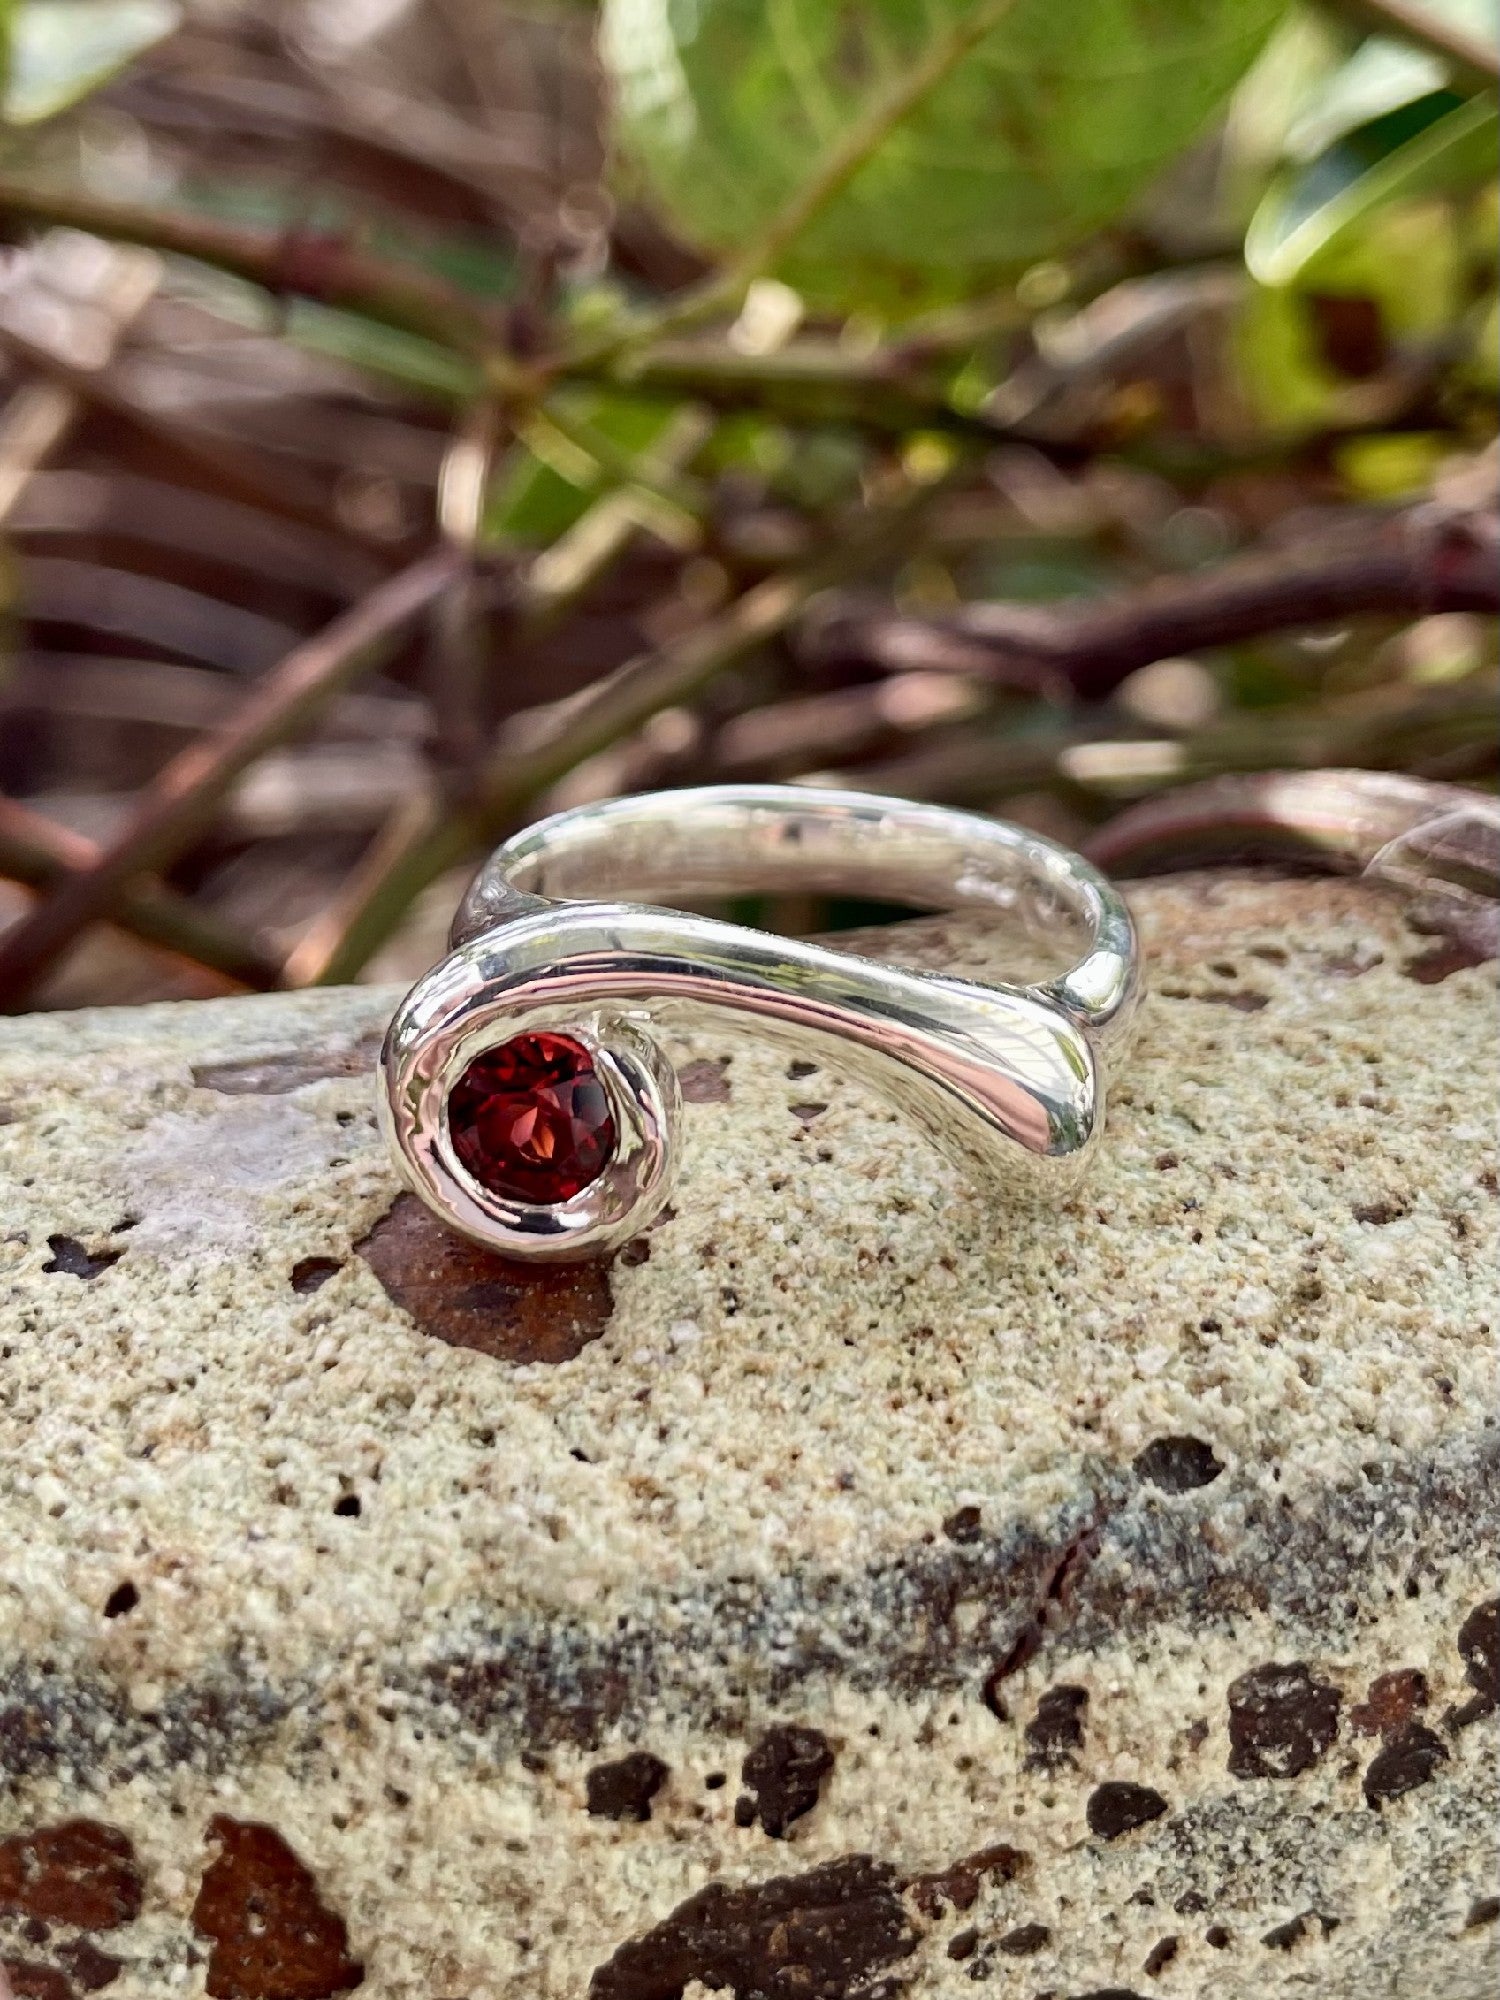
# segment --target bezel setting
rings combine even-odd
[[[408,1186],[450,1225],[490,1250],[532,1261],[565,1260],[608,1253],[645,1229],[666,1203],[675,1169],[680,1100],[675,1070],[655,1040],[624,1014],[601,1008],[582,1018],[553,1007],[522,1012],[486,996],[487,978],[472,953],[457,953],[416,986],[391,1024],[383,1059],[385,1089],[379,1094],[382,1123]],[[527,1203],[495,1192],[473,1177],[457,1157],[449,1129],[448,1100],[453,1087],[476,1057],[534,1031],[565,1036],[585,1050],[605,1092],[616,1134],[609,1165],[588,1185],[559,1203]]]

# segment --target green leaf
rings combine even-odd
[[[181,180],[174,193],[174,203],[192,213],[297,234],[343,235],[359,242],[371,255],[396,264],[410,264],[434,272],[477,300],[499,300],[515,294],[515,252],[491,233],[451,227],[440,234],[405,222],[399,209],[376,207],[333,183],[288,187],[273,177],[194,175]]]
[[[486,505],[485,533],[487,541],[534,547],[547,546],[571,527],[598,497],[615,483],[589,455],[550,435],[545,424],[507,460]],[[561,393],[563,408],[622,450],[647,456],[672,421],[673,403],[612,391],[579,390]]]
[[[1387,336],[1398,342],[1433,341],[1456,325],[1470,281],[1458,219],[1451,203],[1437,197],[1395,203],[1376,212],[1317,259],[1313,274],[1316,291],[1329,297],[1360,297],[1376,303]]]
[[[1252,285],[1235,320],[1234,339],[1237,378],[1259,422],[1274,433],[1296,434],[1328,422],[1335,411],[1339,383],[1319,352],[1315,327],[1303,296],[1287,290]]]
[[[8,68],[5,80],[3,115],[6,122],[18,125],[32,124],[53,117],[110,80],[124,65],[175,30],[182,16],[174,0],[25,0],[10,10]]]
[[[1286,135],[1285,153],[1294,160],[1310,162],[1347,134],[1391,112],[1453,84],[1452,65],[1440,53],[1397,39],[1375,34],[1309,93]],[[1500,0],[1433,0],[1415,11],[1431,16],[1436,22],[1485,42],[1500,36]]]
[[[1285,137],[1286,157],[1307,164],[1354,130],[1410,103],[1444,89],[1449,80],[1446,66],[1439,56],[1381,36],[1366,40],[1303,105]]]
[[[386,377],[420,394],[446,402],[463,403],[482,389],[482,377],[476,365],[451,349],[417,335],[383,325],[364,316],[296,298],[280,307],[283,335],[299,347]]]
[[[1285,158],[1289,133],[1346,62],[1345,44],[1334,25],[1321,13],[1295,7],[1268,41],[1267,46],[1236,89],[1226,120],[1222,148],[1224,170],[1238,186],[1252,187],[1257,200],[1269,176]]]
[[[1466,101],[1445,90],[1428,94],[1346,134],[1309,166],[1281,177],[1267,192],[1247,232],[1245,255],[1251,274],[1265,286],[1286,286],[1309,277],[1379,210],[1398,200],[1456,191],[1479,184],[1494,173],[1500,115],[1492,102],[1479,98]]]
[[[1429,490],[1442,462],[1452,455],[1453,439],[1442,434],[1396,433],[1346,439],[1334,453],[1336,469],[1350,491],[1359,498],[1382,502],[1410,498]]]
[[[1010,12],[908,115],[791,247],[778,272],[817,303],[847,309],[866,303],[885,311],[963,295],[1067,249],[1122,211],[1203,128],[1256,57],[1285,8],[1285,0],[1016,0]],[[783,207],[860,120],[973,12],[972,0],[604,0],[602,50],[615,82],[621,141],[675,229],[714,253],[739,251]]]

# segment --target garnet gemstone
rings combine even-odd
[[[448,1097],[448,1127],[454,1154],[467,1173],[489,1192],[527,1204],[552,1205],[566,1201],[596,1180],[613,1157],[617,1133],[607,1094],[588,1050],[569,1036],[538,1032],[523,1034],[485,1051],[466,1067]]]

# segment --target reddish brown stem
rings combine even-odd
[[[303,730],[318,712],[372,664],[460,573],[463,558],[444,548],[383,583],[316,636],[293,649],[251,692],[227,722],[174,757],[143,795],[139,809],[121,835],[87,868],[73,874],[0,940],[0,1005],[15,1012],[43,975],[87,925],[106,914],[140,876],[161,870],[213,819],[231,783],[266,750]]]
[[[294,295],[357,312],[481,358],[497,344],[495,331],[470,299],[409,261],[399,263],[370,256],[340,232],[265,228],[143,204],[114,201],[89,191],[38,186],[7,176],[0,179],[0,214],[38,227],[69,227],[111,240],[131,242],[213,265],[281,296]]]
[[[8,327],[0,327],[0,351],[77,397],[87,407],[96,410],[148,450],[154,463],[164,458],[206,483],[217,494],[280,517],[300,521],[326,534],[330,525],[330,508],[309,481],[283,464],[272,468],[227,441],[220,443],[136,401],[116,380],[111,370],[78,367]],[[340,521],[340,533],[353,540],[376,541],[381,553],[389,554],[389,544]]]
[[[1425,505],[1357,526],[1312,546],[1258,555],[1102,599],[1043,605],[998,602],[969,605],[948,614],[909,614],[851,599],[832,607],[803,640],[814,656],[898,671],[960,672],[1033,689],[1049,681],[1064,683],[1085,700],[1105,698],[1134,670],[1158,660],[1280,631],[1374,613],[1414,617],[1440,612],[1500,613],[1500,518],[1493,513],[1462,515]]]
[[[1378,873],[1383,879],[1417,881],[1493,902],[1500,891],[1500,807],[1483,793],[1396,773],[1328,768],[1310,771],[1279,770],[1229,774],[1190,784],[1128,808],[1101,828],[1089,842],[1089,856],[1115,874],[1138,875],[1249,860],[1292,861],[1334,873]]]
[[[253,987],[269,987],[277,984],[278,962],[214,916],[168,888],[153,883],[124,894],[110,913],[113,921],[143,941],[217,971],[230,983]],[[96,865],[100,850],[94,842],[10,798],[0,797],[0,876],[8,876],[40,892],[54,887],[72,874]]]

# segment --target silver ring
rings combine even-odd
[[[449,955],[415,984],[394,1015],[382,1054],[381,1119],[406,1183],[451,1227],[510,1257],[559,1261],[607,1252],[646,1228],[666,1203],[681,1150],[677,1076],[656,1035],[735,1017],[790,1051],[875,1086],[963,1167],[1013,1194],[1061,1191],[1083,1170],[1103,1131],[1104,1074],[1120,1053],[1141,988],[1137,933],[1119,892],[1085,860],[1028,829],[901,799],[802,787],[720,786],[629,797],[561,813],[514,836],[485,863],[455,916]],[[909,970],[660,905],[763,891],[867,896],[920,909],[1000,911],[1051,941],[1075,939],[1072,969],[1044,984],[998,984]]]

